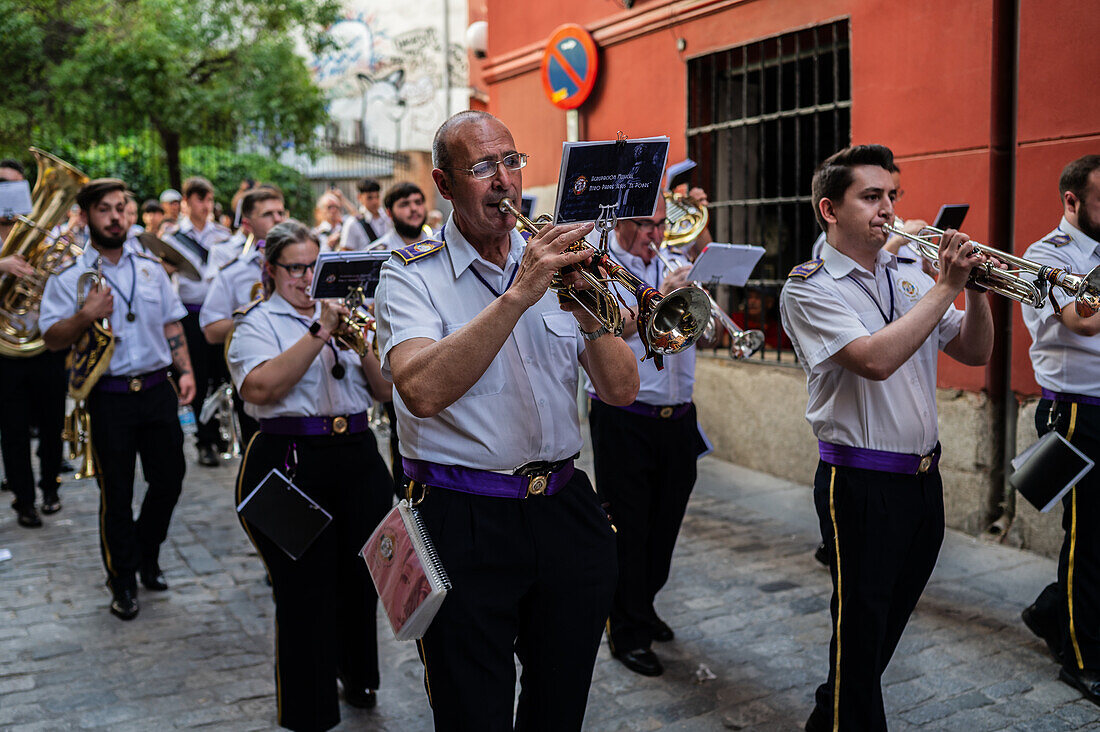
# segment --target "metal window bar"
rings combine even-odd
[[[743,327],[764,329],[769,338],[757,359],[793,363],[793,352],[778,320],[778,296],[790,268],[807,258],[819,230],[810,203],[810,176],[818,162],[850,142],[849,28],[847,19],[771,37],[688,60],[689,127],[686,132],[689,154],[700,164],[701,182],[713,196],[710,202],[712,232],[718,241],[761,244],[767,250],[757,269],[758,278],[739,288],[721,286],[715,296],[729,311],[740,315]],[[707,95],[706,99],[692,100],[695,94]]]

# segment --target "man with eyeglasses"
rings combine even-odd
[[[578,365],[585,370],[601,399],[613,404],[631,404],[638,389],[637,367],[631,349],[583,311],[560,303],[549,287],[555,273],[590,256],[567,250],[592,230],[592,224],[548,226],[526,243],[515,229],[516,217],[499,211],[500,200],[521,201],[523,156],[503,122],[484,112],[464,111],[445,122],[433,140],[433,178],[441,195],[455,206],[437,242],[426,241],[398,249],[383,267],[375,303],[384,375],[393,382],[404,469],[426,527],[454,585],[419,645],[436,730],[580,730],[583,720],[591,676],[614,586],[614,532],[587,477],[573,466],[582,444],[576,405]],[[518,708],[515,703],[515,655],[523,666]]]
[[[589,418],[593,447],[596,484],[601,495],[610,503],[609,511],[615,523],[619,574],[607,630],[612,654],[630,670],[649,677],[663,674],[663,666],[651,647],[653,641],[671,641],[675,633],[655,612],[655,598],[668,578],[673,550],[696,476],[696,460],[706,448],[698,428],[692,397],[695,367],[695,347],[677,354],[664,356],[664,370],[658,370],[651,361],[639,364],[640,386],[636,401],[623,407],[606,404],[592,391]],[[610,237],[609,247],[612,258],[665,295],[684,285],[691,267],[683,253],[671,250],[666,258],[675,269],[667,269],[656,253],[664,238],[666,207],[663,195],[659,197],[653,219],[620,219]],[[624,337],[639,361],[645,353],[634,318],[624,309]],[[594,245],[599,237],[594,233],[589,236]]]

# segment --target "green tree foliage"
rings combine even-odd
[[[181,149],[198,145],[230,148],[241,136],[252,137],[274,153],[290,145],[307,150],[315,129],[326,120],[324,97],[312,81],[302,56],[294,52],[297,43],[319,51],[327,42],[324,29],[338,17],[338,0],[28,0],[0,0],[0,78],[11,79],[10,91],[27,94],[31,104],[6,105],[0,116],[0,133],[6,142],[61,142],[79,130],[83,139],[105,141],[151,126],[161,139],[170,178],[177,185],[182,175]]]
[[[283,191],[289,213],[302,221],[311,222],[313,200],[308,180],[296,170],[281,164],[269,156],[249,153],[242,154],[211,146],[195,146],[182,149],[180,157],[182,176],[203,175],[215,185],[217,199],[227,211],[242,179],[251,178],[263,184],[274,184]],[[149,136],[125,135],[112,142],[86,147],[66,147],[53,151],[91,177],[116,177],[126,181],[139,201],[158,197],[160,192],[170,186],[163,152]]]

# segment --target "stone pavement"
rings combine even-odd
[[[249,730],[274,729],[273,608],[261,565],[232,513],[232,488],[237,462],[212,470],[198,467],[190,453],[187,482],[161,560],[171,588],[167,593],[142,593],[140,617],[126,624],[109,615],[97,542],[97,488],[91,481],[63,485],[64,510],[35,532],[17,527],[13,511],[0,510],[0,548],[9,548],[14,558],[0,564],[0,728],[20,731],[101,728],[123,731],[198,728]],[[797,730],[809,712],[814,688],[824,678],[829,634],[829,576],[810,556],[819,539],[809,488],[705,457],[674,560],[672,577],[657,606],[677,634],[676,640],[656,647],[667,668],[664,677],[644,678],[626,670],[602,647],[595,672],[585,729],[594,732],[638,730]],[[1056,666],[1019,620],[1019,612],[1055,574],[1053,561],[949,531],[937,568],[885,678],[885,702],[892,730],[1056,730],[1100,728],[1100,711],[1058,680]],[[395,642],[380,614],[383,686],[377,711],[344,708],[341,729],[420,731],[432,728],[414,644]]]

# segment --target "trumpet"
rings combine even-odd
[[[623,324],[616,297],[607,285],[610,281],[617,283],[632,293],[637,301],[639,311],[637,315],[638,333],[645,348],[644,360],[652,357],[661,369],[660,356],[680,352],[694,344],[702,335],[709,316],[709,296],[697,286],[686,286],[664,295],[611,259],[606,250],[606,235],[612,226],[602,226],[603,237],[599,251],[582,241],[572,245],[571,250],[589,249],[592,253],[591,265],[575,268],[591,286],[592,290],[578,290],[565,284],[558,273],[551,285],[560,296],[573,299],[610,331],[621,336]],[[498,203],[499,210],[515,217],[519,228],[534,234],[550,223],[548,219],[530,220],[521,213],[507,197]],[[601,269],[608,274],[603,276]]]
[[[377,338],[368,339],[367,332],[377,332],[376,320],[365,304],[365,296],[361,287],[352,288],[342,301],[349,311],[349,316],[342,316],[341,321],[333,336],[341,347],[352,350],[361,358],[366,356],[369,351],[380,361],[380,353]]]
[[[711,329],[713,322],[721,325],[730,336],[729,356],[734,360],[751,357],[763,346],[765,337],[763,332],[755,329],[747,330],[740,329],[706,289],[698,282],[692,282],[694,286],[700,289],[706,294],[710,304],[711,318],[707,331]],[[676,266],[662,254],[662,247],[650,242],[649,245],[656,254],[669,273],[673,273],[679,270],[684,265]]]
[[[972,271],[971,282],[1004,296],[1035,308],[1042,308],[1053,287],[1058,287],[1074,299],[1077,315],[1087,318],[1100,311],[1100,265],[1085,275],[1072,274],[1051,266],[1041,264],[971,241],[977,252],[1005,263],[1010,269],[1001,269],[988,263]],[[937,264],[939,251],[944,231],[932,226],[926,226],[913,235],[891,224],[884,224],[883,228],[887,233],[900,236],[912,243],[919,255]],[[1034,281],[1023,278],[1024,273],[1035,277]],[[1058,303],[1051,297],[1055,310],[1060,310]]]

